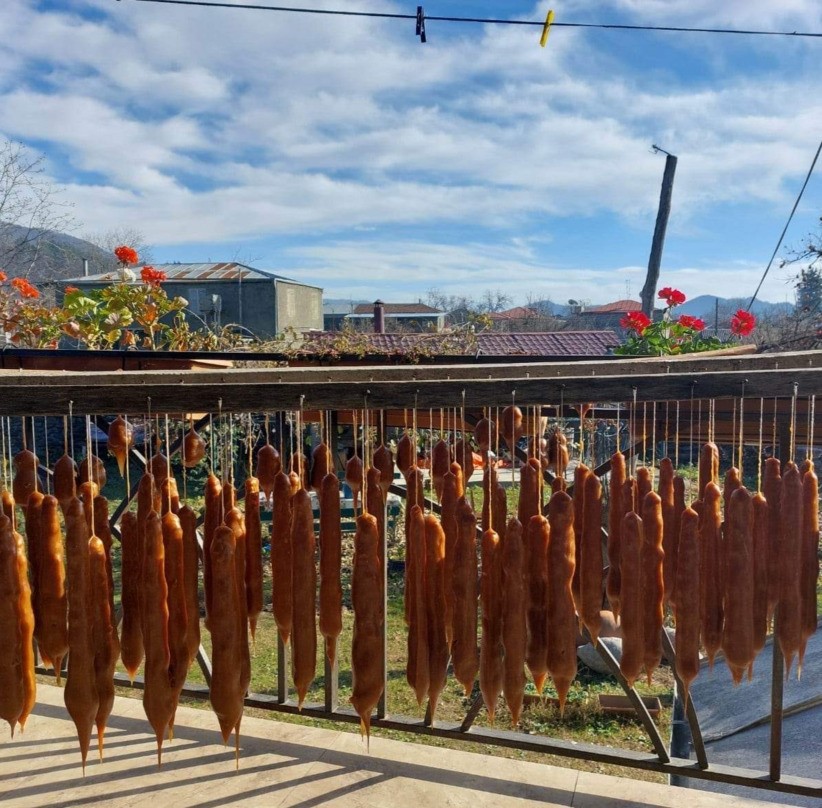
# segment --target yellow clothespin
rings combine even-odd
[[[540,40],[540,46],[544,48],[546,46],[550,31],[551,26],[554,20],[554,12],[552,9],[548,11]]]

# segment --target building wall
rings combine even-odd
[[[323,314],[322,289],[306,286],[285,281],[276,280],[276,309],[277,313],[276,326],[279,333],[290,327],[300,331],[312,329],[323,330]]]
[[[196,299],[201,289],[206,297],[217,294],[221,299],[221,310],[218,321],[222,327],[231,324],[241,325],[260,337],[273,334],[275,326],[275,304],[273,283],[269,281],[248,281],[227,280],[222,281],[166,283],[165,288],[170,295],[181,295],[189,300],[190,307],[196,311]],[[213,315],[202,315],[210,327],[214,325]],[[193,325],[199,322],[196,318],[188,317]],[[242,307],[239,303],[242,295]]]
[[[221,310],[219,316],[219,326],[241,325],[260,338],[270,338],[290,325],[298,330],[314,329],[321,330],[323,326],[322,303],[322,289],[292,283],[267,279],[263,280],[246,280],[241,283],[236,280],[197,282],[167,282],[164,287],[169,297],[183,296],[189,303],[189,308],[197,313],[199,299],[204,312],[208,309],[212,294],[221,297]],[[186,314],[192,328],[201,328],[203,319],[210,328],[215,325],[214,314],[204,313],[198,316]],[[83,288],[94,289],[102,288],[108,284],[83,284]]]

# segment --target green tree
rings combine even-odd
[[[807,317],[818,317],[822,307],[822,270],[812,265],[807,268],[801,270],[796,283],[796,300],[797,314]]]

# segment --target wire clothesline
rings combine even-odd
[[[140,2],[170,5],[251,10],[333,16],[388,19],[405,20],[419,20],[419,13],[405,13],[312,8],[300,8],[288,6],[276,6],[246,3],[219,2],[215,0],[134,0]],[[568,21],[552,21],[551,28],[567,28],[688,33],[815,38],[822,38],[822,32],[743,29],[700,27],[647,25],[612,23],[588,23]],[[426,22],[438,22],[525,26],[546,28],[546,21],[436,15],[427,14],[423,15]]]

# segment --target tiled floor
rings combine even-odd
[[[764,804],[619,778],[374,737],[369,752],[357,734],[318,729],[260,719],[244,718],[239,771],[235,769],[233,748],[223,748],[214,716],[208,711],[182,707],[178,710],[174,742],[165,744],[162,768],[158,770],[154,739],[139,700],[118,697],[106,736],[105,761],[98,762],[94,737],[86,774],[82,773],[74,728],[64,708],[61,689],[39,685],[38,704],[23,733],[0,743],[0,803],[11,806],[152,806],[199,806],[250,805],[310,808],[321,805],[425,808],[447,806],[472,808],[534,804],[593,808],[643,806],[703,806],[710,808],[747,805],[762,808]]]

